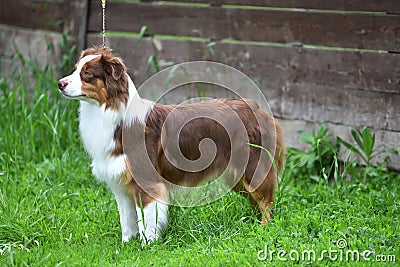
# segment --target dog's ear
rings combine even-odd
[[[107,54],[103,54],[101,60],[102,64],[103,64],[106,75],[105,79],[107,92],[110,98],[112,98],[126,94],[128,87],[128,79],[126,74],[126,68],[121,59],[112,55]]]
[[[119,80],[124,73],[126,72],[126,68],[121,59],[117,57],[114,57],[102,56],[102,60],[105,66],[105,69],[108,75],[111,75],[115,80]]]

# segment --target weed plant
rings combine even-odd
[[[400,180],[398,174],[391,172],[381,164],[357,165],[360,171],[350,181],[344,180],[337,158],[338,146],[330,144],[334,139],[328,135],[325,127],[314,133],[302,133],[303,139],[311,147],[305,151],[291,150],[287,160],[276,195],[273,220],[265,227],[259,227],[259,217],[241,195],[230,193],[207,206],[187,208],[170,207],[170,220],[163,237],[160,241],[143,248],[138,240],[122,243],[117,209],[115,201],[107,188],[92,177],[90,169],[90,161],[83,148],[78,133],[76,102],[63,100],[58,94],[53,65],[40,69],[35,62],[24,58],[23,68],[33,68],[35,83],[28,83],[24,78],[24,70],[16,69],[13,76],[0,78],[0,266],[264,266],[268,265],[285,266],[295,265],[326,266],[378,266],[395,266],[400,259],[399,246]],[[348,251],[370,253],[367,260],[359,253],[357,258],[345,258]],[[363,180],[363,169],[372,167],[377,174]],[[315,258],[302,257],[305,251],[315,251]],[[336,183],[327,183],[330,176],[336,177]],[[365,159],[372,160],[373,151]],[[343,255],[331,253],[340,250]],[[344,169],[354,166],[348,163]]]
[[[333,174],[334,176],[334,168],[337,163],[337,157],[339,150],[339,145],[330,143],[333,136],[332,134],[328,134],[328,128],[323,124],[318,131],[306,132],[308,131],[300,131],[301,139],[300,137],[299,141],[309,146],[305,151],[298,150],[300,149],[291,148],[289,154],[291,159],[288,163],[292,170],[295,177],[308,177],[313,180],[318,181],[322,178],[326,178]]]

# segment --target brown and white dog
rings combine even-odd
[[[167,224],[169,183],[192,186],[198,184],[213,175],[220,175],[228,165],[231,154],[241,155],[242,151],[249,153],[244,165],[233,162],[230,166],[234,173],[242,173],[240,179],[233,184],[228,177],[226,181],[235,191],[249,195],[250,202],[259,208],[262,214],[262,225],[271,217],[270,211],[277,182],[277,176],[282,167],[284,159],[284,147],[281,129],[276,120],[262,111],[254,101],[235,99],[217,99],[174,107],[141,99],[120,58],[114,56],[110,48],[94,47],[83,51],[72,74],[59,80],[58,85],[60,93],[67,98],[80,100],[79,127],[84,146],[92,158],[92,171],[98,180],[107,184],[115,196],[118,207],[122,232],[122,240],[126,241],[139,235],[143,243],[153,241],[160,237],[161,229]],[[168,161],[162,142],[163,123],[175,108],[173,119],[180,125],[187,122],[179,132],[179,147],[185,157],[190,160],[196,160],[200,155],[199,146],[202,139],[212,139],[216,145],[215,158],[209,166],[201,170],[193,172],[180,169]],[[226,123],[232,123],[232,111],[239,117],[246,130],[246,136],[227,136],[227,132],[216,121],[203,118],[191,121],[191,118],[209,114]],[[268,157],[263,157],[260,148],[250,147],[249,143],[263,145],[262,138],[269,144],[273,144],[274,168]],[[145,151],[139,148],[140,144],[135,145],[135,139],[139,132],[143,132],[145,136]],[[128,137],[129,157],[122,140],[122,128]],[[256,187],[252,187],[252,178],[257,173],[262,178]],[[146,169],[156,169],[156,177],[148,177],[152,173]],[[151,165],[144,163],[143,158],[148,158]],[[233,141],[237,150],[231,152]],[[128,105],[134,105],[133,109],[128,109]]]

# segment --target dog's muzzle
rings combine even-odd
[[[66,87],[69,83],[66,81],[62,79],[58,81],[58,87],[60,91],[64,91]]]

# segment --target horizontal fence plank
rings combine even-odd
[[[215,58],[210,57],[210,60],[217,60],[236,67],[240,67],[244,72],[249,73],[257,77],[262,77],[266,74],[274,80],[292,84],[315,84],[319,86],[372,91],[394,93],[400,93],[400,67],[397,63],[400,59],[400,55],[396,54],[378,53],[344,51],[298,48],[225,43],[216,43],[214,47]]]
[[[161,45],[161,51],[156,51],[153,44],[149,38],[144,38],[137,47],[138,40],[137,38],[127,37],[108,37],[106,40],[106,44],[113,48],[123,59],[128,68],[128,72],[132,75],[136,84],[138,85],[155,73],[153,67],[149,72],[146,70],[147,66],[147,62],[150,56],[156,55],[158,60],[161,65],[168,63],[173,64],[194,60],[198,60],[205,59],[203,50],[201,49],[207,44],[204,42],[187,41],[189,42],[165,40],[160,41],[159,45]],[[96,34],[89,34],[87,40],[88,46],[95,45],[100,45],[102,42],[101,37]]]
[[[217,5],[232,5],[255,6],[267,7],[288,8],[301,8],[308,9],[331,10],[354,11],[384,12],[393,13],[400,13],[400,5],[398,0],[387,0],[383,1],[371,0],[353,0],[349,1],[337,0],[266,0],[213,0],[209,1],[205,0],[174,0],[174,2],[185,2],[210,4]]]
[[[65,6],[68,1],[51,1],[47,2],[39,1],[33,1],[13,0],[2,4],[0,10],[0,23],[17,26],[35,29],[46,29],[60,32],[63,30],[63,26],[60,22],[65,16]]]
[[[398,60],[398,55],[332,51],[319,51],[311,49],[304,49],[280,47],[250,46],[254,49],[261,49],[255,54],[251,47],[234,44],[219,44],[215,45],[213,52],[204,48],[205,42],[169,40],[159,40],[157,45],[161,50],[156,50],[150,38],[144,39],[135,51],[131,50],[136,46],[137,39],[113,37],[107,40],[113,46],[123,58],[134,77],[134,81],[138,85],[154,72],[146,73],[148,58],[152,55],[156,55],[159,63],[163,64],[168,62],[177,63],[193,60],[211,60],[226,63],[241,70],[255,80],[261,87],[268,100],[274,113],[283,118],[335,123],[359,126],[369,126],[373,128],[394,131],[400,131],[400,97],[399,86],[391,86],[387,80],[386,82],[391,89],[382,89],[378,83],[385,79],[400,80],[393,68]],[[96,35],[89,35],[88,44],[99,44],[100,38]],[[386,60],[391,62],[387,64],[388,69],[382,72]],[[242,51],[241,60],[236,51]],[[306,71],[302,74],[303,67]],[[392,75],[390,78],[384,75]],[[369,84],[371,88],[364,86]],[[373,75],[376,70],[378,74]],[[379,75],[380,71],[383,77]]]
[[[293,84],[287,85],[282,90],[282,84],[270,84],[268,89],[265,93],[275,115],[283,118],[321,122],[329,122],[333,123],[351,125],[359,127],[367,126],[376,129],[395,131],[400,131],[400,94],[393,94],[353,90],[344,90],[340,88],[322,87],[310,84],[304,85]]]
[[[161,5],[149,3],[110,3],[107,10],[107,27],[109,31],[139,32],[141,27],[145,25],[155,34],[201,37],[215,39],[228,39],[280,43],[300,43],[312,45],[395,51],[400,51],[400,16],[394,15],[333,13],[280,11],[274,10],[260,10],[232,8]],[[97,1],[92,0],[90,8],[88,31],[99,32],[101,28],[101,9]]]
[[[136,53],[140,59],[143,65],[151,54],[156,54],[159,59],[168,62],[178,63],[190,60],[207,60],[216,61],[227,64],[253,76],[253,78],[261,78],[268,77],[268,82],[278,82],[284,84],[313,84],[324,87],[333,87],[347,89],[353,89],[377,92],[395,93],[400,94],[400,54],[367,53],[286,47],[266,46],[217,42],[213,45],[206,48],[207,42],[171,40],[162,40],[155,38],[162,47],[162,51],[154,51],[154,47],[151,43],[150,38],[144,38]],[[113,47],[125,55],[133,55],[133,49],[136,45],[137,39],[128,37],[112,37],[108,39]],[[101,44],[101,37],[92,33],[89,37],[89,44]]]
[[[23,0],[13,0],[1,4],[0,13],[0,23],[4,24],[32,29],[37,29],[54,31],[59,32],[66,30],[68,34],[72,35],[78,39],[84,39],[83,34],[85,33],[87,5],[88,0],[74,0],[70,1],[66,0],[27,1]],[[83,44],[78,44],[83,48]]]

